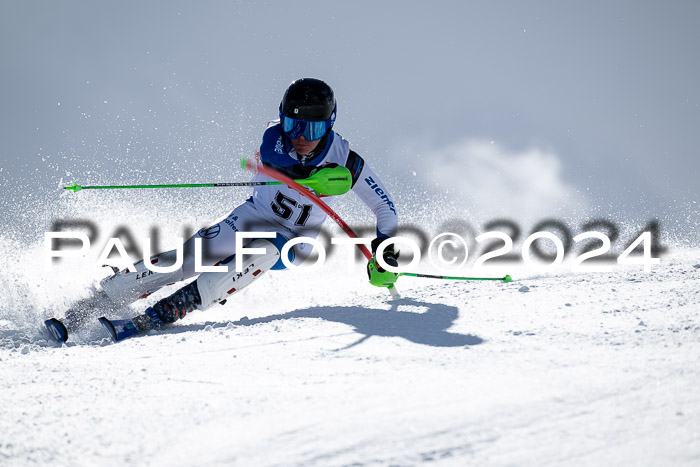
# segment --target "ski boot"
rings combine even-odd
[[[98,318],[112,338],[116,342],[135,335],[144,333],[153,329],[158,329],[167,324],[173,323],[201,305],[201,300],[196,281],[194,281],[167,297],[148,307],[144,313],[131,319],[121,320],[110,320],[105,317]]]

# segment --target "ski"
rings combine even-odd
[[[108,311],[115,311],[119,309],[102,290],[93,287],[90,295],[75,302],[65,313],[64,317],[60,319],[56,318],[51,318],[43,322],[48,330],[51,338],[60,343],[66,342],[71,333],[82,327],[96,316],[98,312],[104,313]],[[110,267],[114,274],[118,273],[118,268],[112,266],[104,265],[102,267]]]
[[[145,332],[138,329],[134,321],[130,319],[120,320],[110,320],[105,317],[100,317],[98,320],[105,328],[109,333],[114,342],[118,342],[129,337]]]
[[[51,318],[43,322],[45,325],[52,337],[58,342],[63,343],[67,341],[68,337],[68,332],[66,326],[59,320],[55,318]]]

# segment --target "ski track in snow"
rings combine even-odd
[[[96,323],[62,346],[47,342],[38,325],[74,293],[67,286],[56,305],[37,291],[29,291],[30,311],[0,314],[0,465],[23,465],[368,465],[699,465],[700,456],[700,249],[673,252],[647,275],[635,266],[621,267],[610,273],[561,273],[520,278],[511,283],[463,283],[404,278],[399,282],[403,299],[392,303],[383,290],[371,289],[360,275],[336,271],[308,276],[304,272],[269,274],[221,307],[193,313],[171,327],[113,345]]]

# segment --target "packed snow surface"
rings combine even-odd
[[[359,270],[355,275],[335,267],[325,273],[272,272],[227,303],[204,312],[194,312],[171,327],[113,345],[98,323],[73,336],[65,346],[46,341],[39,324],[51,314],[40,290],[28,291],[31,313],[3,308],[0,323],[0,465],[31,465],[416,465],[699,465],[700,456],[700,252],[696,249],[672,252],[648,273],[634,266],[617,267],[610,273],[513,274],[514,282],[453,282],[401,277],[402,300],[391,301],[386,291],[368,286]]]

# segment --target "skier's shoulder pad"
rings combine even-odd
[[[349,150],[349,152],[345,166],[351,173],[352,177],[352,187],[354,187],[362,172],[364,165],[364,161],[362,157],[357,153],[353,150]]]
[[[263,135],[262,142],[260,148],[260,159],[264,164],[279,167],[285,167],[293,165],[298,162],[289,156],[284,146],[283,133],[282,135],[281,124],[279,119],[268,123],[268,126]]]

